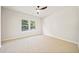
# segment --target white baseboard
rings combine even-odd
[[[23,35],[12,37],[7,38],[3,40],[2,41],[2,42],[10,40],[19,39],[29,37],[38,35],[42,35],[40,34],[34,34],[36,35],[31,35],[29,36]],[[74,41],[69,40],[58,36],[50,35],[45,35],[47,36],[56,38],[69,42],[73,43],[78,45],[78,49],[79,47],[79,43]]]
[[[58,36],[50,35],[45,35],[48,36],[56,38],[69,42],[73,43],[78,45],[78,42],[69,40]]]
[[[12,40],[21,39],[30,37],[38,35],[42,35],[40,34],[28,35],[28,36],[24,34],[25,35],[18,35],[11,37],[6,38],[1,40],[1,42],[4,42]]]

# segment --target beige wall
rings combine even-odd
[[[77,25],[77,33],[78,41],[77,39],[78,45],[79,48],[79,25]],[[77,13],[76,11],[78,19],[77,24],[79,24],[79,7],[77,7]]]
[[[0,48],[1,46],[1,5],[0,7]]]
[[[46,35],[47,35],[60,38],[64,39],[64,40],[72,42],[77,43],[77,41],[79,37],[79,35],[76,34],[79,32],[78,28],[79,28],[77,25],[79,25],[78,20],[79,20],[76,15],[77,15],[76,12],[76,8],[74,7],[67,7],[58,12],[54,13],[50,16],[44,19],[43,27],[43,31],[45,32],[42,32]]]
[[[2,27],[2,41],[4,41],[8,39],[14,39],[20,37],[28,36],[31,35],[42,34],[42,30],[41,25],[42,27],[41,20],[39,18],[34,16],[22,13],[15,11],[4,8],[2,8],[2,25],[1,23]],[[29,20],[32,20],[36,21],[36,29],[35,30],[23,31],[22,33],[21,28],[21,20],[24,19],[31,21]]]

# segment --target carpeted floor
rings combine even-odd
[[[7,41],[2,43],[2,47],[0,48],[0,52],[2,52],[7,53],[5,52],[9,53],[13,53],[11,52],[16,53],[24,53],[28,52],[26,53],[33,52],[37,53],[40,52],[38,53],[43,52],[47,53],[58,52],[62,52],[60,53],[65,52],[67,53],[68,52],[72,53],[70,52],[74,53],[72,52],[79,52],[79,48],[78,50],[77,45],[72,43],[68,42],[58,39],[47,36],[39,35],[40,36],[35,36],[21,39]]]

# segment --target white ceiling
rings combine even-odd
[[[59,7],[61,6],[47,6],[47,9],[43,10],[41,10],[39,15],[37,15],[36,10],[36,6],[6,6],[4,7],[10,9],[21,12],[35,16],[37,16],[41,18],[44,18],[54,13],[55,12],[57,12],[63,9],[64,7],[65,6]]]

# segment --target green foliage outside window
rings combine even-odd
[[[32,21],[32,19],[29,23],[28,20],[24,20],[24,18],[21,23],[22,23],[22,31],[26,31],[30,29],[28,28],[33,29],[35,29],[35,21]],[[30,24],[30,28],[29,26]]]
[[[25,31],[29,29],[29,25],[27,20],[22,20],[22,31]]]
[[[30,21],[30,29],[35,29],[35,21]]]

